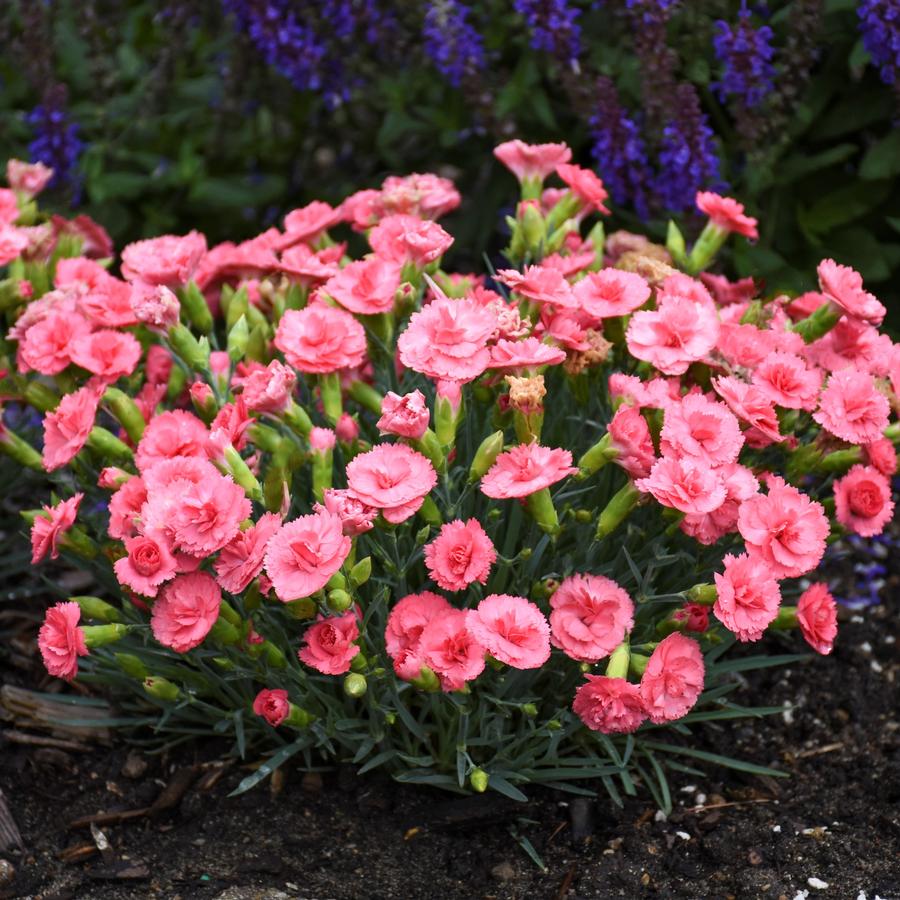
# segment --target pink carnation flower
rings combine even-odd
[[[406,176],[388,176],[383,183],[380,195],[380,204],[386,214],[401,213],[413,215],[426,219],[437,219],[458,207],[461,201],[460,195],[450,180],[431,173],[413,173]]]
[[[692,515],[709,513],[721,506],[727,495],[720,476],[706,464],[684,458],[663,457],[655,462],[648,477],[635,481],[635,486],[639,491],[651,494],[662,505]]]
[[[72,343],[70,356],[73,363],[98,376],[104,381],[111,383],[133,372],[141,356],[141,345],[133,335],[108,329],[104,329],[77,337]]]
[[[194,572],[178,576],[163,587],[152,608],[151,629],[156,641],[180,653],[185,653],[202,643],[218,618],[222,598],[220,589],[214,579],[206,572]]]
[[[550,656],[549,626],[547,620],[536,605],[522,597],[499,594],[491,594],[484,598],[475,609],[466,611],[466,626],[473,637],[496,659],[518,669],[528,669],[539,668]]]
[[[49,551],[51,560],[59,557],[59,541],[62,535],[70,529],[74,523],[83,494],[78,492],[72,497],[58,503],[52,507],[44,505],[42,514],[36,516],[31,528],[32,566],[44,559]]]
[[[634,624],[634,605],[627,593],[615,582],[603,576],[586,574],[576,574],[563,580],[550,599],[552,610],[550,615],[551,643],[573,659],[582,662],[596,662],[610,655],[623,640]]]
[[[109,503],[109,519],[108,532],[111,537],[117,540],[123,540],[137,533],[136,523],[140,517],[142,508],[147,499],[147,487],[142,477],[131,477],[121,485],[111,497]]]
[[[573,293],[583,311],[595,319],[601,319],[628,315],[643,306],[650,297],[650,287],[644,278],[635,273],[605,267],[599,271],[590,273],[574,285]]]
[[[760,365],[774,350],[774,341],[772,333],[761,329],[753,325],[728,322],[722,322],[716,348],[731,366],[752,369]]]
[[[266,551],[270,538],[281,528],[281,517],[274,513],[267,512],[249,529],[240,532],[226,545],[222,549],[213,565],[217,579],[222,588],[232,594],[240,594],[262,571]]]
[[[873,466],[854,465],[844,477],[833,483],[836,518],[846,529],[863,537],[872,537],[882,533],[886,524],[893,518],[894,504],[891,498],[891,487],[888,478]]]
[[[647,715],[653,723],[660,724],[682,718],[695,704],[703,689],[705,668],[702,653],[696,641],[678,633],[672,633],[662,640],[653,651],[641,680],[639,690]]]
[[[156,331],[164,333],[170,328],[178,324],[180,315],[180,303],[176,295],[168,288],[162,285],[148,285],[138,281],[130,288],[129,305],[135,319]]]
[[[350,490],[326,489],[323,496],[324,505],[315,504],[314,511],[319,512],[324,510],[340,518],[344,535],[352,537],[371,530],[379,510],[362,502]]]
[[[191,413],[181,410],[173,410],[161,413],[149,422],[137,447],[135,458],[138,469],[142,474],[158,462],[178,456],[200,457],[205,459],[209,434],[206,427],[201,420]]]
[[[560,165],[567,163],[571,158],[571,149],[564,143],[551,143],[532,145],[517,139],[502,143],[494,148],[494,156],[513,173],[520,183],[526,180],[536,179],[542,181]]]
[[[770,400],[779,406],[790,409],[813,410],[817,404],[822,381],[821,371],[807,366],[803,359],[795,354],[774,351],[769,353],[757,366],[752,375],[752,383]]]
[[[647,717],[638,686],[622,678],[592,675],[586,675],[586,682],[576,690],[572,709],[589,729],[607,734],[616,733],[628,733],[636,731]]]
[[[608,432],[610,439],[610,445],[616,452],[615,463],[627,472],[631,478],[645,478],[649,475],[656,458],[649,427],[646,420],[638,407],[622,406],[616,412],[608,425]]]
[[[886,309],[875,296],[864,290],[862,276],[851,267],[838,264],[832,259],[825,259],[820,262],[817,268],[817,272],[822,293],[848,315],[875,325],[880,325],[886,313]]]
[[[438,615],[453,609],[445,598],[432,592],[424,591],[418,594],[410,594],[400,599],[392,608],[388,616],[385,634],[386,649],[393,662],[395,672],[401,679],[410,680],[419,676],[421,667],[425,664],[421,653],[420,642],[422,633],[427,624]],[[482,649],[482,664],[484,654]]]
[[[192,555],[204,557],[221,549],[235,537],[238,532],[241,521],[249,517],[251,510],[251,505],[242,488],[227,477],[218,474],[193,484],[182,484],[183,492],[177,507],[172,512],[170,527],[175,543],[179,548]]]
[[[662,454],[692,460],[703,466],[714,467],[737,461],[744,441],[738,420],[728,407],[701,394],[690,394],[665,407],[664,422],[660,438],[660,450]]]
[[[285,234],[278,241],[278,249],[285,249],[301,242],[314,243],[320,238],[325,231],[341,221],[341,212],[323,201],[314,201],[303,207],[293,210],[286,215],[284,221]]]
[[[324,294],[332,298],[347,310],[355,314],[373,315],[392,311],[397,291],[400,285],[400,270],[398,264],[376,257],[371,257],[363,260],[351,262],[328,280],[321,289]]]
[[[172,356],[166,348],[158,344],[154,344],[149,347],[147,351],[144,365],[147,381],[155,385],[166,385],[170,376],[173,364]]]
[[[401,396],[391,391],[387,392],[382,402],[381,415],[376,425],[381,433],[395,435],[412,439],[421,439],[429,426],[430,414],[424,395],[418,389]]]
[[[707,215],[715,225],[724,230],[743,235],[754,241],[758,238],[757,219],[744,214],[744,205],[730,197],[723,197],[713,192],[701,191],[696,194],[696,204],[700,211]]]
[[[771,476],[768,481],[769,489],[767,495],[759,494],[741,504],[738,515],[738,528],[752,557],[762,561],[776,578],[798,577],[810,571],[818,565],[824,553],[830,526],[822,506],[777,476]]]
[[[500,339],[491,348],[491,356],[489,368],[501,372],[520,372],[527,369],[537,369],[549,365],[558,365],[566,359],[566,353],[561,349],[542,342],[536,337],[527,337],[521,340]]]
[[[435,379],[450,379],[462,382],[470,381],[482,374],[489,364],[490,356],[487,344],[496,326],[495,315],[472,299],[456,300],[440,297],[412,315],[406,330],[399,336],[397,344],[399,361],[406,367]]]
[[[499,270],[496,276],[497,280],[504,284],[521,297],[533,303],[558,309],[576,309],[579,301],[562,272],[557,269],[539,265],[529,265],[521,272],[514,269]]]
[[[298,652],[298,659],[325,675],[339,675],[349,671],[352,659],[361,651],[355,642],[359,636],[359,631],[357,615],[353,609],[340,616],[322,617],[307,629],[304,635],[304,645]]]
[[[20,372],[24,373],[33,370],[45,375],[56,375],[63,371],[71,362],[71,354],[73,343],[80,337],[89,333],[91,327],[87,319],[77,313],[60,311],[52,308],[48,315],[29,327],[25,331],[18,349],[17,359]]]
[[[556,166],[556,173],[572,192],[581,202],[587,210],[592,210],[609,216],[610,210],[603,204],[609,195],[603,185],[602,181],[593,171],[574,165],[566,163],[562,163]]]
[[[395,524],[404,521],[416,512],[437,481],[437,475],[428,459],[408,446],[399,444],[379,444],[368,452],[358,455],[347,465],[346,474],[349,488],[357,498],[367,505],[380,509],[385,519]]]
[[[46,611],[44,622],[38,633],[38,644],[45,667],[50,675],[71,681],[77,675],[78,657],[89,654],[83,632],[79,625],[81,610],[76,602],[69,601],[58,603]]]
[[[125,537],[127,555],[114,562],[114,570],[119,583],[146,597],[155,597],[160,585],[173,577],[178,569],[177,561],[164,542],[141,536]]]
[[[572,466],[572,455],[570,451],[557,448],[549,448],[534,443],[518,445],[500,454],[493,465],[481,480],[481,490],[486,496],[497,499],[523,498],[542,490],[577,472],[577,468]]]
[[[492,566],[496,559],[496,552],[493,544],[481,525],[475,518],[467,521],[456,520],[443,525],[438,536],[424,548],[425,564],[430,576],[440,587],[450,591],[461,591],[474,582],[486,583]]]
[[[269,540],[265,555],[265,569],[280,600],[286,602],[308,597],[325,586],[329,580],[340,568],[350,553],[351,540],[343,534],[341,518],[327,511],[302,516],[283,525]]]
[[[92,387],[86,386],[70,394],[64,395],[56,409],[46,414],[43,421],[44,441],[42,456],[43,466],[47,472],[53,471],[69,463],[83,448],[94,426],[100,397]]]
[[[329,373],[362,365],[366,352],[366,340],[364,328],[348,312],[318,303],[299,310],[289,310],[281,317],[274,339],[275,346],[284,353],[289,364],[300,371],[310,373]]]
[[[38,195],[48,185],[55,171],[41,162],[31,163],[9,158],[6,165],[6,173],[7,181],[13,191],[21,193],[31,197]]]
[[[182,236],[166,235],[132,243],[123,248],[121,255],[123,277],[132,282],[140,281],[149,284],[162,285],[172,288],[183,286],[191,279],[201,259],[207,252],[206,238],[196,230]]]
[[[713,305],[697,302],[687,295],[662,293],[658,297],[658,307],[654,310],[640,310],[631,317],[626,334],[626,340],[629,352],[636,358],[648,362],[667,375],[679,375],[686,372],[691,363],[705,357],[715,345],[719,334],[719,322]]]
[[[447,606],[445,610],[437,611],[424,626],[419,640],[417,652],[423,663],[433,670],[438,677],[444,691],[460,690],[467,682],[476,678],[485,668],[485,648],[473,634],[470,628],[470,613]]]
[[[423,268],[439,259],[453,243],[453,237],[435,222],[407,215],[398,214],[385,217],[369,234],[369,243],[379,258],[399,266],[410,263],[419,268]]]
[[[898,465],[897,452],[892,442],[886,438],[880,438],[864,446],[865,455],[868,463],[884,475],[891,476],[896,473]]]
[[[717,597],[713,610],[720,622],[737,636],[740,641],[758,641],[777,615],[781,601],[780,588],[772,570],[764,561],[747,554],[736,556],[728,553],[723,559],[724,571],[714,575]]]
[[[745,434],[745,439],[750,446],[761,447],[769,443],[780,442],[786,439],[780,434],[778,417],[773,402],[758,387],[743,382],[731,375],[711,379],[714,389],[738,418],[750,425],[750,429]]]
[[[242,390],[241,395],[248,409],[252,411],[277,415],[287,410],[291,404],[297,376],[292,369],[277,360],[272,360],[266,367],[254,370],[241,380]]]
[[[5,266],[22,255],[29,245],[29,240],[24,229],[17,228],[0,224],[0,266]]]
[[[266,720],[268,724],[275,728],[281,725],[288,716],[290,711],[290,705],[287,691],[282,689],[264,689],[259,692],[254,700],[252,707],[254,714]]]
[[[708,513],[697,515],[685,515],[680,524],[681,531],[705,545],[712,545],[727,533],[733,532],[737,529],[738,512],[742,503],[759,492],[759,483],[752,471],[737,463],[717,467],[716,473],[721,479],[726,491],[726,499],[720,506]]]
[[[828,431],[841,439],[854,444],[865,444],[880,438],[887,425],[890,408],[887,398],[879,392],[871,375],[854,369],[845,369],[832,375],[820,397],[819,409],[813,414],[813,418]]]
[[[835,600],[824,583],[814,583],[800,596],[797,606],[797,619],[803,637],[816,652],[826,655],[831,653],[837,633],[837,609]]]

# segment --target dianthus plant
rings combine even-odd
[[[436,221],[460,202],[454,185],[434,175],[412,175],[351,196],[338,208],[314,202],[250,241],[211,247],[197,231],[124,246],[116,262],[103,228],[87,219],[44,219],[34,200],[50,171],[10,163],[10,189],[0,191],[0,295],[8,321],[3,395],[44,414],[41,449],[4,428],[0,448],[18,464],[46,472],[55,494],[43,508],[26,511],[35,563],[62,554],[95,574],[96,590],[50,607],[38,641],[49,673],[112,694],[123,713],[166,737],[219,732],[272,755],[245,788],[297,753],[309,765],[324,757],[387,770],[399,780],[521,797],[520,786],[540,781],[580,792],[601,781],[614,797],[643,783],[667,806],[666,769],[692,757],[755,769],[697,748],[690,724],[773,711],[731,703],[732,672],[799,658],[782,647],[793,628],[819,653],[829,653],[836,635],[835,604],[824,583],[809,582],[829,542],[846,531],[869,537],[890,519],[900,351],[877,329],[886,311],[853,270],[827,258],[818,266],[818,288],[795,298],[765,294],[751,277],[737,283],[706,271],[729,235],[755,240],[758,225],[735,200],[703,192],[696,199],[708,222],[691,246],[672,223],[666,247],[625,231],[604,236],[607,193],[594,173],[572,164],[565,144],[530,146],[514,140],[495,151],[521,184],[505,262],[487,274],[451,273],[441,263],[454,238]],[[726,654],[737,643],[759,641],[775,630],[781,656]]]

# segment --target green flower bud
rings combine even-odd
[[[598,526],[595,539],[601,540],[610,535],[628,515],[636,505],[640,497],[640,493],[630,480],[612,497],[600,515],[598,521]]]
[[[209,334],[213,328],[213,318],[206,299],[194,281],[190,281],[180,293],[181,309],[186,313],[188,320],[203,334]]]
[[[792,330],[800,334],[805,343],[809,344],[831,331],[841,318],[841,311],[831,302],[820,305],[811,315],[792,325]]]
[[[148,695],[156,699],[171,703],[177,701],[181,694],[179,687],[167,679],[160,676],[149,676],[144,681],[143,685],[144,689]]]
[[[420,669],[419,675],[415,678],[411,679],[411,683],[420,690],[431,693],[435,693],[441,690],[440,682],[435,672],[429,667],[423,665]]]
[[[83,615],[87,618],[113,623],[120,621],[121,617],[120,611],[102,599],[92,596],[72,596],[69,601],[76,602],[79,606]]]
[[[291,405],[284,415],[284,421],[294,432],[302,437],[308,437],[312,427],[312,422],[309,416],[303,408],[299,406],[296,402],[292,401]]]
[[[316,717],[307,711],[290,703],[289,706],[289,713],[282,724],[297,729],[305,729],[314,721]]]
[[[132,398],[116,387],[108,387],[103,396],[103,399],[113,416],[122,426],[130,439],[136,444],[141,440],[145,426],[145,421],[137,405]]]
[[[360,698],[365,695],[367,688],[367,682],[365,677],[358,673],[351,672],[345,678],[343,683],[344,693],[349,697],[356,699]]]
[[[284,604],[284,607],[293,618],[300,620],[306,620],[314,617],[317,612],[317,607],[315,602],[310,598],[303,598]]]
[[[342,401],[342,395],[339,375],[335,373],[325,373],[318,377],[323,407],[326,417],[332,425],[336,424],[340,418],[343,410]]]
[[[717,599],[717,590],[715,584],[703,583],[695,585],[688,590],[685,595],[690,602],[702,605],[713,605]]]
[[[355,564],[351,569],[349,575],[349,582],[352,587],[358,587],[364,585],[370,578],[372,571],[372,558],[367,556]]]
[[[683,235],[675,222],[670,220],[668,224],[666,243],[666,247],[676,265],[680,268],[685,268],[687,263],[686,247]]]
[[[90,431],[87,441],[87,445],[104,459],[112,458],[130,461],[133,457],[132,450],[110,432],[101,426],[94,426]]]
[[[14,432],[4,426],[0,431],[0,451],[21,466],[37,471],[43,472],[42,455],[26,441]]]
[[[351,384],[348,392],[349,396],[362,406],[378,416],[380,416],[383,399],[382,395],[369,385],[360,381],[356,381]]]
[[[87,648],[95,648],[119,641],[129,632],[129,626],[119,623],[94,626],[82,626],[81,629]]]
[[[605,673],[607,677],[614,678],[625,678],[628,672],[630,657],[630,648],[627,640],[621,643],[613,652],[608,661]]]
[[[114,657],[120,669],[126,674],[133,678],[143,681],[148,678],[148,671],[141,659],[133,654],[123,653],[115,653]]]
[[[555,535],[560,532],[558,516],[548,488],[545,488],[528,496],[526,501],[529,511],[540,528],[548,534]]]
[[[419,515],[433,527],[440,528],[443,523],[442,517],[438,508],[431,496],[426,496],[419,510]]]
[[[484,793],[488,787],[489,781],[489,774],[481,768],[474,768],[469,775],[469,779],[470,785],[475,792],[480,793]]]
[[[243,314],[231,328],[228,333],[227,342],[227,353],[232,362],[237,362],[244,358],[247,348],[249,340],[249,328],[246,317]]]
[[[337,613],[343,613],[351,607],[353,602],[351,595],[347,591],[338,589],[329,592],[327,596],[327,602],[329,609]]]
[[[524,703],[521,708],[523,713],[527,716],[532,718],[538,716],[538,707],[533,703]]]
[[[493,465],[503,448],[504,437],[503,432],[498,430],[484,439],[477,450],[469,471],[469,481],[473,482],[482,478]]]
[[[198,341],[184,324],[180,323],[169,329],[168,338],[173,350],[191,371],[201,371],[208,368],[209,358],[209,344],[205,341]]]

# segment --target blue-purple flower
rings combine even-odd
[[[715,22],[716,32],[713,39],[714,52],[722,67],[721,79],[714,86],[721,100],[733,99],[745,108],[752,109],[758,107],[773,89],[775,70],[772,61],[775,52],[771,43],[774,31],[768,26],[755,27],[751,21],[750,11],[745,8],[740,11],[737,24],[733,26],[722,20]]]
[[[577,21],[581,11],[566,0],[514,0],[513,4],[514,10],[524,18],[530,34],[530,44],[534,49],[548,53],[558,58],[568,61],[577,59],[581,50],[581,29]]]
[[[897,84],[900,79],[900,2],[896,0],[860,0],[857,10],[863,43],[873,62],[878,68],[883,82],[890,85]]]
[[[471,10],[468,5],[458,0],[433,0],[427,4],[423,25],[423,36],[425,48],[435,66],[452,86],[458,87],[465,78],[485,69],[486,60],[482,36],[469,21]]]

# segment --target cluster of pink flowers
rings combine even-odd
[[[826,258],[818,268],[818,289],[796,297],[761,295],[752,279],[734,283],[702,270],[730,233],[754,240],[757,222],[734,199],[701,192],[696,205],[710,219],[691,251],[583,224],[608,213],[606,191],[597,175],[572,163],[568,146],[510,141],[495,154],[520,180],[522,197],[510,224],[509,266],[488,278],[441,268],[453,238],[436,220],[460,204],[453,184],[432,174],[390,179],[335,206],[315,201],[249,241],[211,246],[197,231],[139,241],[122,248],[116,267],[96,261],[111,252],[89,228],[22,224],[24,201],[40,191],[46,172],[10,164],[11,191],[0,191],[0,261],[16,280],[43,264],[50,279],[45,292],[21,285],[6,336],[16,347],[8,394],[36,405],[44,415],[41,454],[4,430],[0,450],[49,473],[71,471],[83,490],[31,514],[33,562],[67,551],[110,562],[132,619],[176,655],[205,644],[232,654],[260,684],[253,711],[272,726],[299,727],[301,706],[322,703],[321,681],[340,676],[350,698],[387,678],[393,692],[477,692],[509,669],[554,672],[546,713],[567,704],[590,730],[617,734],[681,719],[705,690],[704,650],[724,636],[756,642],[771,628],[797,628],[817,652],[828,653],[836,637],[836,606],[824,583],[808,584],[833,536],[879,534],[891,520],[900,386],[900,348],[877,329],[886,313],[855,271]],[[663,544],[718,546],[720,564],[701,581],[649,602],[611,532],[638,527]],[[98,636],[80,623],[80,607],[67,602],[50,610],[39,641],[49,671],[69,679]],[[89,536],[77,519],[83,494],[108,505],[105,533]],[[83,254],[53,261],[53,234],[79,235]],[[332,232],[365,236],[367,255],[353,260]],[[295,672],[282,677],[286,649]]]

